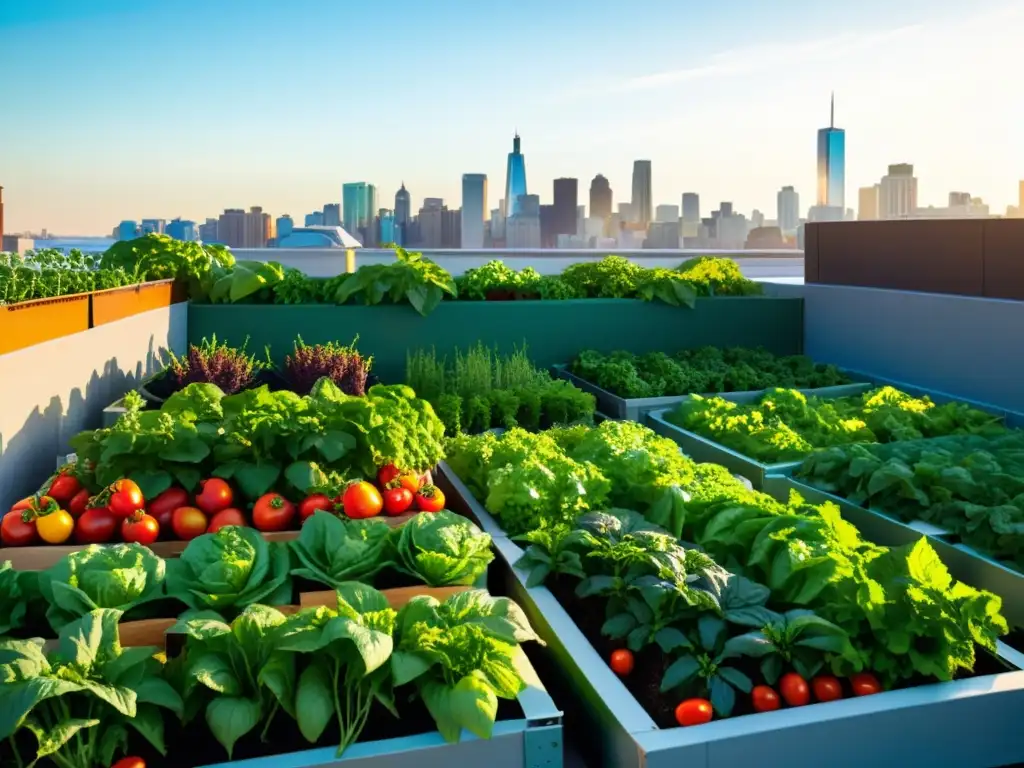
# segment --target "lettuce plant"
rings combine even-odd
[[[39,575],[39,587],[48,606],[46,614],[51,627],[58,632],[66,625],[98,608],[116,609],[125,612],[152,601],[165,598],[165,561],[156,555],[147,547],[136,544],[117,544],[113,545],[91,545],[82,550],[70,553],[50,568]]]
[[[488,565],[493,558],[490,535],[484,533],[468,519],[446,510],[437,513],[417,515],[391,534],[397,556],[395,568],[433,587],[456,585],[472,585],[485,573]]]
[[[292,590],[288,550],[283,543],[266,541],[257,530],[229,525],[215,533],[202,535],[190,541],[179,558],[167,562],[167,589],[170,596],[178,598],[192,609],[211,609],[218,612],[237,611],[256,603],[283,605],[289,602]]]
[[[321,583],[333,589],[348,581],[367,581],[391,563],[387,548],[391,528],[383,520],[375,519],[343,521],[334,515],[318,513],[306,520],[297,539],[288,544],[297,564],[291,570],[292,575]]]
[[[0,565],[0,636],[6,635],[24,626],[27,618],[30,594],[26,577],[35,578],[35,573],[16,572],[9,561],[3,561]]]

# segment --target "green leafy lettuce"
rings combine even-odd
[[[491,537],[466,518],[445,510],[436,513],[417,515],[391,534],[396,557],[396,568],[432,587],[474,584],[484,574],[493,557],[490,547]]]
[[[331,514],[317,513],[305,521],[298,538],[289,543],[296,564],[291,571],[292,575],[321,583],[335,590],[347,581],[370,581],[374,575],[391,564],[392,560],[388,547],[390,528],[385,521],[378,519],[344,521]]]

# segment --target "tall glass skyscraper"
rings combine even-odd
[[[374,186],[365,182],[343,184],[343,225],[346,231],[357,237],[359,228],[367,228],[373,220],[376,210],[376,191]]]
[[[632,181],[632,203],[635,220],[644,225],[650,224],[652,217],[652,193],[651,160],[636,160],[634,163]]]
[[[845,130],[834,127],[834,94],[831,103],[830,127],[818,130],[817,165],[817,205],[832,207],[845,211]]]
[[[521,152],[519,136],[517,132],[514,137],[513,151],[508,154],[506,186],[505,190],[503,215],[508,218],[519,212],[520,204],[519,198],[528,194],[527,189],[525,162],[525,157]]]
[[[485,232],[484,223],[487,210],[487,175],[471,173],[462,175],[461,239],[461,248],[466,249],[481,249],[484,245],[484,236]]]

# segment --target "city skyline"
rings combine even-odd
[[[825,8],[803,0],[690,11],[667,2],[651,4],[649,18],[629,39],[615,34],[615,8],[570,0],[556,11],[529,0],[522,12],[486,8],[473,15],[445,11],[436,19],[411,4],[397,2],[401,20],[386,43],[354,41],[336,51],[312,49],[284,64],[282,53],[299,45],[282,39],[262,0],[250,2],[264,28],[230,27],[232,1],[204,16],[204,34],[217,36],[217,50],[198,56],[170,23],[196,4],[188,0],[174,13],[153,3],[106,0],[81,9],[53,0],[0,10],[0,43],[11,60],[33,61],[31,73],[0,82],[3,102],[30,105],[6,125],[0,151],[8,229],[101,235],[124,216],[176,216],[199,221],[217,211],[259,203],[266,210],[301,215],[339,197],[339,184],[363,178],[387,201],[403,180],[416,198],[437,197],[456,204],[464,172],[486,173],[493,201],[504,186],[509,137],[517,127],[530,158],[529,191],[550,204],[553,179],[607,177],[618,203],[627,199],[634,159],[652,160],[652,202],[676,204],[682,191],[698,190],[706,202],[732,200],[738,209],[772,211],[779,188],[793,185],[806,205],[815,198],[814,136],[826,123],[829,92],[837,93],[837,123],[847,130],[846,207],[856,205],[858,189],[876,184],[890,164],[912,163],[920,176],[920,205],[945,205],[949,190],[964,189],[985,199],[996,213],[1017,202],[1017,180],[1024,176],[1023,111],[1000,83],[1017,71],[1013,43],[1024,31],[1024,8],[1004,0],[980,0],[965,9],[948,0],[908,0],[896,10],[876,0],[855,7]],[[403,87],[387,90],[387,105],[371,91],[339,96],[337,109],[328,95],[313,104],[301,84],[366,52],[375,63],[394,48],[438,66],[380,65],[387,72],[403,71]],[[493,66],[470,66],[475,49],[497,58],[514,34],[542,34],[552,47],[522,66],[501,96],[493,94]],[[265,105],[250,101],[245,88],[202,89],[198,73],[224,81],[244,72],[274,95]],[[299,1],[290,11],[343,31],[339,13],[326,5]],[[171,109],[145,109],[121,94],[136,92],[160,105],[173,87],[183,87],[185,101]],[[117,39],[107,52],[83,43],[90,31]],[[346,112],[372,112],[373,129]],[[544,23],[527,21],[534,6],[545,8]],[[146,27],[145,41],[126,32],[139,23]],[[686,33],[685,51],[669,43]],[[444,24],[447,36],[425,43]]]

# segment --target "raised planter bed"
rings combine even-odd
[[[90,294],[91,310],[90,328],[124,319],[151,310],[168,307],[172,304],[184,301],[188,298],[182,288],[172,278],[94,292]]]
[[[526,575],[512,567],[524,551],[507,537],[498,536],[494,544],[508,567],[503,570],[507,592],[523,607],[536,631],[547,643],[545,652],[561,683],[577,694],[574,701],[565,703],[569,714],[579,718],[580,729],[588,735],[605,768],[724,768],[755,763],[759,766],[853,768],[866,766],[952,765],[977,768],[1011,764],[1024,759],[1024,749],[1010,713],[1024,705],[1024,656],[999,643],[998,656],[986,659],[996,673],[944,683],[930,684],[869,696],[716,721],[691,728],[660,728],[612,670],[547,587],[526,588]],[[440,474],[451,493],[449,506],[479,520],[483,528],[495,522],[448,468],[442,465]]]
[[[32,300],[12,305],[0,306],[0,355],[12,352],[90,329],[90,293],[53,298]]]

